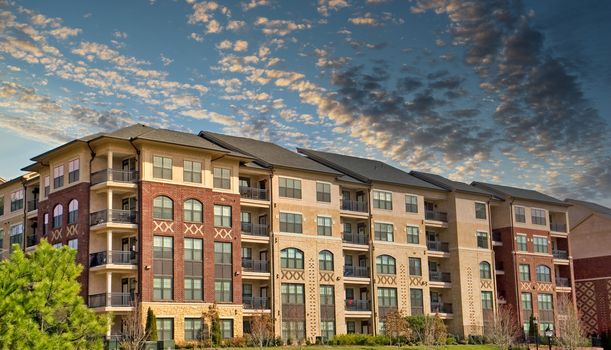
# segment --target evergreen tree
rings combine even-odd
[[[212,319],[211,329],[212,335],[212,341],[213,345],[217,347],[221,345],[222,337],[221,327],[220,323],[220,319],[218,313],[215,313],[213,318]]]
[[[153,341],[157,341],[158,339],[157,330],[156,317],[154,314],[153,310],[149,307],[147,313],[147,317],[145,331],[147,335],[148,333],[148,340]]]
[[[537,326],[535,322],[535,318],[533,314],[531,314],[529,321],[529,337],[534,338],[534,337],[538,337],[538,331]]]
[[[76,251],[66,246],[60,249],[55,249],[43,239],[34,252],[26,255],[15,244],[10,259],[0,262],[0,349],[101,349],[103,336],[108,328],[108,321],[105,316],[97,315],[85,305],[83,298],[79,294],[81,287],[77,280],[83,268],[75,263]]]

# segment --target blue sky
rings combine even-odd
[[[434,172],[462,181],[487,181],[541,190],[562,198],[569,196],[611,204],[611,150],[609,128],[611,121],[611,43],[611,3],[604,1],[488,1],[464,3],[458,0],[397,0],[239,1],[12,1],[0,1],[0,177],[15,177],[32,156],[75,137],[137,123],[188,131],[211,130],[277,142],[289,148],[307,147],[381,159],[403,168]]]

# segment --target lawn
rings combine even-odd
[[[398,346],[368,346],[364,345],[346,346],[339,346],[289,346],[285,347],[263,348],[266,349],[293,349],[316,350],[385,350],[398,349]],[[497,350],[498,348],[493,345],[446,345],[448,346],[439,347],[439,349],[456,350]],[[414,350],[425,350],[425,346],[404,346],[399,349]],[[254,350],[260,348],[226,348],[233,350],[242,350],[247,349]]]

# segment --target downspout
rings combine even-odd
[[[271,309],[273,324],[273,330],[274,334],[281,334],[281,323],[280,326],[279,333],[276,332],[277,320],[280,315],[275,314],[279,308],[275,300],[276,294],[276,276],[275,278],[276,269],[275,240],[276,240],[273,223],[274,221],[274,212],[273,187],[272,182],[274,174],[273,168],[272,170],[271,168],[269,178],[269,183],[268,187],[270,204],[269,217],[268,224],[269,222],[270,246],[270,254],[271,259],[269,263],[270,265],[270,273],[271,277],[270,286],[270,291],[268,294],[268,298],[270,298]],[[281,295],[279,299],[281,303]]]
[[[141,159],[140,155],[141,151],[137,148],[133,142],[134,138],[133,137],[129,139],[129,144],[133,147],[136,152],[136,163],[137,167],[136,171],[138,175],[136,183],[137,187],[137,191],[138,213],[136,218],[136,222],[138,227],[137,242],[138,240],[138,252],[137,256],[138,264],[138,281],[137,279],[138,291],[135,297],[134,303],[138,303],[141,302],[142,288],[143,283],[142,272],[144,268],[141,251],[142,253],[142,224],[141,226],[142,220],[141,214],[142,212],[142,207],[141,194],[142,190],[141,186],[142,168]]]
[[[518,320],[522,319],[523,316],[520,311],[520,305],[521,301],[520,294],[520,287],[518,275],[518,262],[516,257],[517,255],[517,251],[515,245],[515,238],[514,225],[513,218],[514,220],[513,208],[513,204],[515,200],[513,197],[510,203],[509,202],[510,208],[510,218],[511,240],[512,256],[514,273],[513,274],[515,286],[516,308],[517,308]],[[524,324],[525,320],[522,320],[521,324]]]
[[[378,314],[377,301],[377,294],[375,288],[375,280],[374,276],[375,266],[375,258],[374,235],[374,229],[372,209],[372,185],[370,181],[367,191],[368,191],[368,195],[367,199],[369,216],[368,215],[369,233],[369,251],[370,255],[369,259],[370,271],[370,290],[372,310],[372,319],[371,326],[373,335],[377,335],[378,332],[377,327],[379,321],[377,321]]]
[[[498,290],[497,286],[496,263],[496,258],[494,248],[494,244],[492,222],[492,216],[490,203],[491,203],[490,197],[487,202],[487,207],[489,212],[488,215],[488,223],[490,235],[490,242],[492,250],[492,265],[493,287],[494,298],[493,307],[493,314],[497,314],[498,304]],[[502,243],[502,237],[501,240]]]
[[[23,189],[23,202],[24,200],[23,209],[23,227],[21,247],[20,248],[25,252],[27,238],[26,235],[27,213],[28,208],[27,207],[28,202],[26,194],[27,194],[27,187],[25,179],[21,176],[21,182]],[[10,235],[9,237],[9,243],[10,241]]]

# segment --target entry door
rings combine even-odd
[[[360,191],[356,193],[356,201],[359,202],[365,202],[365,196],[363,192]]]
[[[134,211],[136,210],[137,202],[136,198],[134,197],[130,197],[126,198],[123,198],[122,201],[122,210],[127,210]]]
[[[259,257],[261,261],[267,261],[268,253],[267,251],[262,251],[259,253]]]
[[[438,292],[430,292],[431,303],[441,304],[441,294]]]
[[[429,261],[429,271],[434,272],[438,272],[439,270],[439,264],[437,262]]]
[[[350,192],[348,191],[342,191],[342,199],[343,201],[347,201],[350,200]]]
[[[367,267],[367,257],[364,255],[359,255],[358,261],[359,263],[359,267]]]
[[[267,215],[262,215],[261,217],[260,215],[258,219],[259,223],[259,224],[263,225],[267,225]]]
[[[354,300],[354,290],[352,288],[348,288],[346,289],[345,290],[345,294],[346,300]]]
[[[135,158],[130,158],[128,159],[124,159],[122,162],[122,170],[125,171],[135,171],[136,169],[136,162]]]
[[[367,288],[360,288],[360,300],[368,300],[368,292]]]
[[[361,330],[362,334],[369,334],[369,322],[367,321],[362,321],[361,324]]]

